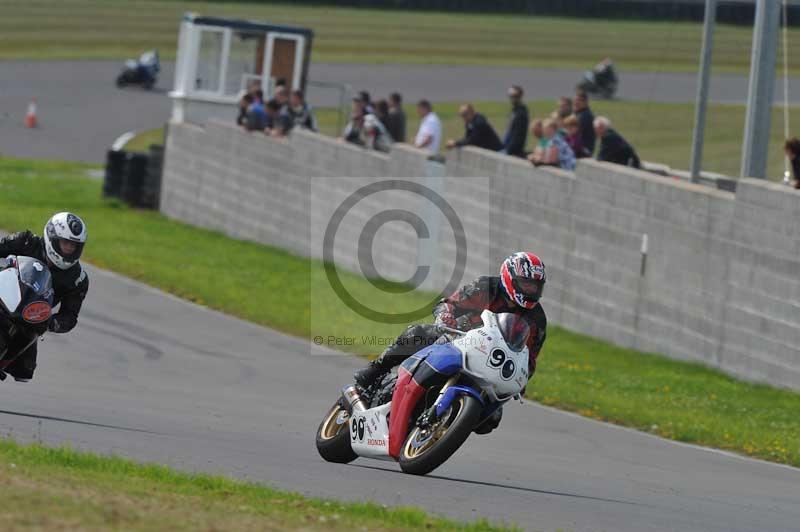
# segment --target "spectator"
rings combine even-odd
[[[392,142],[392,138],[380,120],[374,114],[366,114],[363,120],[363,130],[365,138],[364,144],[366,148],[389,153]]]
[[[374,106],[373,106],[369,92],[363,90],[358,92],[357,98],[363,105],[363,107],[366,114],[374,114],[375,112]]]
[[[564,126],[567,133],[566,138],[567,143],[573,151],[576,158],[582,158],[589,157],[588,151],[584,148],[580,132],[580,123],[577,117],[573,114],[564,119]]]
[[[387,100],[382,99],[375,102],[374,106],[375,110],[374,114],[383,125],[386,126],[386,122],[388,118],[389,112],[389,106]]]
[[[508,126],[503,141],[502,151],[507,154],[518,157],[525,157],[525,146],[527,141],[527,137],[529,122],[529,114],[527,106],[523,104],[522,100],[524,93],[522,88],[515,85],[508,89],[508,94],[512,108]]]
[[[563,96],[559,98],[558,106],[556,111],[560,119],[564,119],[572,114],[573,114],[573,104],[571,99],[567,96]]]
[[[344,129],[342,139],[348,142],[363,146],[365,143],[363,136],[364,115],[365,115],[363,105],[359,99],[354,98],[352,104],[350,119]]]
[[[535,119],[531,125],[530,131],[533,137],[534,141],[533,151],[531,153],[527,158],[533,162],[532,157],[538,159],[542,158],[544,155],[544,151],[547,145],[547,141],[544,137],[543,126],[543,119]]]
[[[314,131],[318,131],[317,123],[312,108],[306,102],[304,98],[304,92],[300,89],[295,89],[290,93],[289,107],[288,111],[292,120],[294,126],[300,127]]]
[[[439,150],[442,136],[442,125],[440,119],[432,109],[432,104],[427,100],[423,99],[418,102],[416,109],[421,122],[414,141],[414,146],[418,148],[426,150],[432,155],[437,154]]]
[[[275,99],[270,99],[265,106],[267,118],[264,129],[264,133],[270,136],[277,137],[283,137],[287,135],[292,126],[292,121],[288,111],[287,106],[283,106]]]
[[[795,137],[790,139],[787,139],[784,145],[784,151],[791,164],[794,183],[794,188],[800,189],[800,139]]]
[[[494,151],[498,151],[502,148],[502,144],[496,132],[482,114],[476,112],[474,108],[471,104],[464,104],[459,109],[459,115],[465,123],[465,136],[461,139],[457,141],[452,139],[447,141],[446,146],[449,149],[470,145]]]
[[[580,132],[583,146],[591,157],[594,152],[596,143],[596,139],[593,122],[594,122],[594,116],[588,104],[588,96],[586,92],[579,90],[576,94],[574,101],[574,113],[578,118],[580,125]]]
[[[598,161],[605,161],[617,164],[640,168],[641,164],[638,156],[633,148],[621,135],[611,128],[611,123],[609,119],[603,116],[598,116],[594,121],[594,127],[596,134],[600,139],[600,146],[597,158]]]
[[[388,109],[388,115],[384,123],[395,142],[406,142],[406,116],[402,108],[402,98],[399,93],[395,92],[389,96]]]
[[[289,92],[285,85],[276,85],[274,93],[274,99],[278,104],[281,108],[288,107],[289,103]]]
[[[249,93],[245,93],[241,98],[239,102],[238,113],[236,121],[237,125],[244,127],[246,127],[247,121],[247,113],[250,106],[254,100],[253,95]]]
[[[255,95],[247,110],[245,121],[245,128],[250,131],[262,130],[268,126],[269,119],[263,101],[263,93],[260,89],[255,91]]]
[[[558,125],[553,119],[547,119],[542,123],[543,135],[546,145],[543,151],[538,154],[534,153],[528,159],[535,165],[547,165],[556,166],[569,171],[575,170],[575,156],[572,150],[562,136],[558,134]]]
[[[566,130],[564,124],[564,120],[560,116],[558,110],[551,112],[549,119],[555,122],[556,126],[557,132],[562,138],[566,140],[568,134]]]

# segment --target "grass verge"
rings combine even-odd
[[[5,229],[38,228],[52,212],[68,209],[82,214],[90,229],[90,242],[84,255],[90,262],[140,280],[196,302],[309,339],[319,334],[331,346],[362,355],[376,355],[403,327],[375,323],[358,316],[343,305],[329,287],[321,264],[273,248],[227,238],[218,233],[190,227],[152,212],[140,212],[100,198],[100,183],[84,177],[87,165],[0,159],[0,227]],[[706,367],[624,349],[553,326],[542,355],[536,379],[529,389],[532,398],[542,403],[682,441],[727,449],[764,459],[800,466],[800,394],[739,381]],[[416,292],[402,298],[379,290],[359,276],[343,275],[343,282],[358,300],[370,302],[385,311],[406,311],[429,299],[431,294]],[[227,257],[237,265],[219,276],[220,258]],[[327,339],[352,339],[341,343]]]
[[[258,3],[121,0],[3,0],[0,21],[0,59],[76,59],[137,57],[143,50],[158,47],[164,58],[174,58],[180,16],[187,11],[311,27],[315,32],[314,61],[385,63],[419,63],[465,65],[486,65],[586,69],[605,56],[613,57],[622,70],[673,71],[697,71],[702,25],[694,22],[618,20],[535,16],[529,15],[361,9],[329,6],[298,6],[287,3]],[[752,27],[717,24],[714,45],[714,72],[747,72],[749,68]],[[796,72],[800,65],[800,56],[790,54],[790,69]],[[789,42],[796,42],[800,29],[789,28]]]
[[[147,152],[151,144],[164,145],[164,126],[155,128],[139,132],[125,144],[124,149],[127,151]]]
[[[507,530],[482,521],[465,524],[430,516],[419,510],[408,508],[389,509],[372,503],[344,503],[307,498],[297,494],[215,476],[180,473],[162,466],[137,464],[124,459],[77,452],[68,448],[49,448],[38,445],[20,445],[8,440],[0,440],[0,489],[4,503],[0,511],[0,529],[10,532],[20,530],[143,531],[162,530],[179,531],[214,530],[237,531],[268,530],[273,531],[304,530],[337,531],[364,530],[395,531],[418,530],[451,530],[478,531]]]

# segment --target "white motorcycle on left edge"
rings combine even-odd
[[[396,375],[390,374],[377,384],[363,391],[350,384],[342,390],[342,395],[329,410],[317,430],[316,445],[320,455],[329,462],[348,463],[360,456],[386,460],[396,460],[404,472],[421,475],[429,473],[446,461],[466,440],[470,434],[511,398],[518,398],[528,381],[528,350],[526,345],[530,330],[528,323],[521,316],[511,313],[496,314],[485,309],[481,315],[484,326],[465,332],[445,327],[440,328],[443,335],[440,341],[419,351],[401,364]]]
[[[0,380],[4,380],[6,376],[5,369],[34,342],[47,331],[48,323],[52,315],[54,296],[51,273],[46,264],[32,257],[11,255],[5,259],[0,259]]]

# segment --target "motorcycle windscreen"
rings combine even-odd
[[[516,352],[520,352],[526,346],[530,333],[530,327],[527,321],[523,317],[518,314],[510,313],[497,314],[498,327],[505,341],[510,349]]]
[[[18,256],[17,261],[19,272],[19,280],[38,297],[52,304],[53,293],[52,282],[52,277],[49,269],[44,263],[34,258],[30,257]]]
[[[0,271],[0,301],[8,312],[13,313],[16,311],[22,299],[16,269],[14,268],[8,268]]]
[[[142,53],[139,59],[139,64],[146,66],[155,66],[158,62],[158,55],[156,50],[149,50],[143,53]]]

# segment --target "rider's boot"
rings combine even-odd
[[[409,327],[389,346],[383,352],[379,357],[354,374],[354,378],[358,386],[365,389],[377,382],[394,367],[400,364],[409,357],[424,347],[432,344],[440,335],[432,324],[418,324]]]
[[[363,389],[370,387],[390,371],[395,364],[391,362],[391,357],[387,355],[389,348],[376,359],[369,362],[367,366],[358,371],[354,374],[354,378],[357,385]]]
[[[502,407],[500,407],[494,412],[485,420],[479,425],[473,429],[475,433],[480,435],[487,434],[491,432],[498,427],[501,420],[503,412]]]

